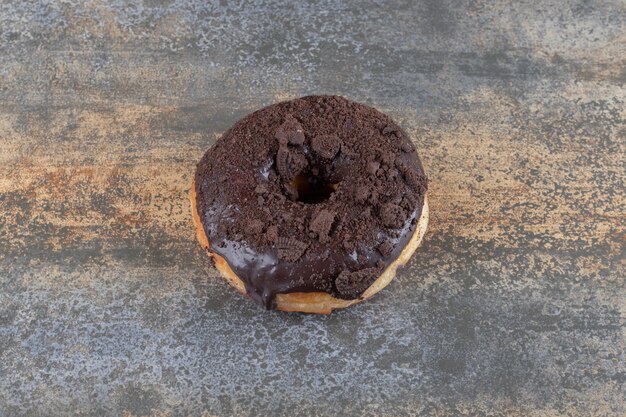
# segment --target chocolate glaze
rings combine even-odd
[[[412,236],[421,214],[427,183],[419,158],[406,133],[387,116],[372,108],[337,96],[310,96],[272,105],[248,115],[228,130],[204,156],[197,167],[195,178],[198,211],[212,250],[223,257],[245,285],[250,297],[268,309],[273,308],[275,295],[279,293],[323,291],[342,299],[357,299],[399,255]]]

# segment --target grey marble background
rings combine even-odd
[[[5,0],[0,3],[0,416],[337,416],[477,415],[482,416],[615,416],[626,414],[625,265],[626,7],[623,1],[237,1]],[[265,311],[228,288],[195,241],[187,195],[196,161],[224,130],[246,113],[276,101],[316,93],[334,93],[376,106],[393,117],[413,136],[430,178],[431,226],[423,246],[389,287],[370,302],[325,317]]]

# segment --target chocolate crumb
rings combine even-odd
[[[277,226],[273,225],[268,227],[265,234],[266,236],[267,241],[272,242],[276,242],[278,238],[278,230]]]
[[[404,177],[407,184],[415,191],[421,194],[425,193],[427,186],[427,179],[425,176],[413,169],[409,169],[404,173]]]
[[[380,167],[380,163],[376,161],[369,161],[367,165],[367,169],[370,174],[375,176],[378,171]]]
[[[311,146],[314,152],[323,158],[328,159],[332,159],[339,151],[341,144],[340,139],[335,135],[319,135],[314,137],[311,141]]]
[[[385,257],[386,257],[390,256],[393,251],[393,245],[389,241],[385,241],[380,245],[378,247],[378,251]]]
[[[355,193],[354,197],[356,202],[362,204],[367,202],[370,192],[369,188],[366,186],[360,186],[355,189]]]
[[[276,246],[278,250],[278,256],[279,258],[288,262],[295,262],[303,255],[309,245],[305,243],[294,238],[279,237],[276,242]]]
[[[292,116],[290,115],[286,117],[284,122],[276,131],[275,136],[278,141],[280,145],[292,144],[295,145],[304,145],[305,137],[302,125]]]
[[[382,223],[385,227],[395,228],[399,228],[403,225],[406,213],[400,206],[390,203],[386,203],[381,206],[380,211],[380,216]]]
[[[290,183],[287,183],[283,184],[284,189],[287,196],[291,201],[295,201],[298,199],[299,195],[298,190]]]
[[[332,291],[332,283],[325,279],[323,275],[318,273],[314,273],[309,276],[309,283],[314,286],[317,290],[328,292]]]
[[[335,280],[335,285],[340,296],[350,299],[354,299],[360,295],[375,281],[379,273],[379,268],[367,268],[352,272],[347,270],[342,271]]]
[[[403,141],[401,145],[401,150],[405,153],[409,153],[415,151],[415,149],[411,142],[405,141]]]
[[[401,206],[401,207],[408,211],[409,211],[418,204],[418,198],[412,193],[407,193],[402,197]]]
[[[328,240],[328,235],[332,226],[335,217],[335,213],[331,211],[327,210],[321,210],[313,219],[309,227],[311,231],[317,234],[318,238],[321,243],[326,243]]]
[[[249,221],[248,219],[246,230],[247,234],[253,236],[257,236],[262,233],[264,224],[261,220],[255,219],[250,219]]]
[[[392,134],[397,135],[397,128],[394,126],[388,125],[384,127],[382,131],[383,134],[386,135]]]
[[[258,194],[266,194],[268,193],[268,189],[266,185],[262,183],[256,186],[254,191]]]
[[[282,146],[278,151],[276,159],[276,163],[278,171],[285,181],[292,181],[308,164],[306,157],[300,152]]]
[[[407,161],[402,156],[398,156],[395,160],[394,163],[395,167],[402,173],[404,173],[409,169],[409,165]]]

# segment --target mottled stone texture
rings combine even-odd
[[[6,0],[0,3],[0,416],[104,415],[153,416],[336,416],[473,415],[486,416],[623,415],[626,411],[625,272],[626,46],[624,1],[304,1],[298,2],[260,1],[36,1]],[[431,226],[424,245],[388,289],[364,304],[324,317],[263,311],[229,289],[195,241],[187,195],[196,161],[223,131],[245,113],[276,101],[314,93],[338,93],[386,111],[413,135],[430,178]]]

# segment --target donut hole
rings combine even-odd
[[[325,181],[320,177],[305,173],[301,173],[295,177],[291,184],[298,191],[298,197],[296,201],[302,202],[306,204],[318,204],[328,200],[335,191],[337,189],[338,183],[332,183]]]

